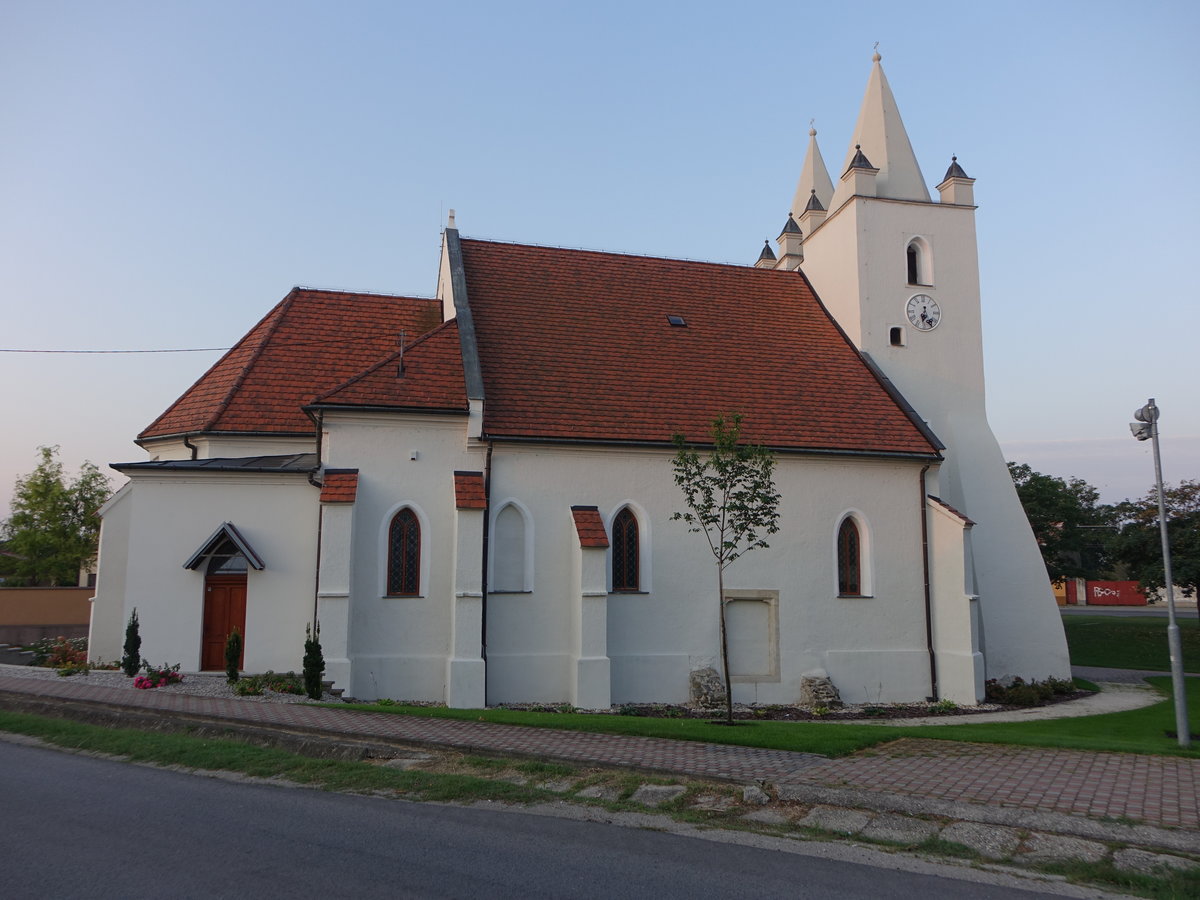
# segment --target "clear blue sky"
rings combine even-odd
[[[9,0],[0,7],[0,347],[58,349],[228,347],[295,284],[424,295],[434,290],[440,229],[451,206],[468,236],[749,264],[786,218],[812,117],[828,163],[840,164],[859,108],[875,40],[928,183],[936,184],[954,152],[977,184],[990,421],[1007,454],[1050,474],[1085,476],[1110,500],[1143,493],[1153,481],[1149,448],[1128,436],[1130,412],[1152,395],[1160,402],[1166,479],[1200,478],[1200,394],[1196,372],[1200,311],[1192,266],[1200,243],[1194,149],[1200,142],[1196,48],[1200,5],[1190,2],[855,3],[641,3],[157,2]],[[0,435],[0,514],[14,477],[33,468],[38,444],[60,444],[67,466],[144,458],[131,439],[220,355],[72,356],[0,353],[4,422]]]

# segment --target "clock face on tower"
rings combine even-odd
[[[933,298],[926,294],[915,294],[906,303],[906,314],[908,319],[914,327],[920,331],[930,331],[938,325],[941,319],[941,311],[939,306]]]

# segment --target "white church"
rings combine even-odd
[[[781,518],[770,547],[744,555],[724,575],[734,701],[795,704],[804,675],[827,675],[847,702],[980,701],[986,679],[1070,677],[1066,643],[1045,568],[986,417],[973,181],[954,159],[932,198],[876,54],[855,132],[833,180],[811,133],[798,187],[776,247],[744,266],[473,240],[445,227],[434,298],[295,289],[136,439],[149,459],[113,465],[130,479],[103,509],[99,575],[90,628],[92,658],[119,659],[128,615],[138,609],[145,657],[196,671],[223,669],[225,638],[235,626],[244,633],[244,670],[299,669],[306,626],[319,622],[329,678],[355,698],[437,701],[466,709],[508,702],[569,703],[588,710],[628,702],[687,702],[691,673],[720,665],[715,572],[707,544],[670,516],[684,504],[673,478],[673,433],[702,448],[716,415],[741,413],[744,439],[774,452]]]

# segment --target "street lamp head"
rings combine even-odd
[[[1150,398],[1146,405],[1135,411],[1134,418],[1140,422],[1149,423],[1154,423],[1160,414],[1153,398]]]
[[[1130,429],[1134,437],[1139,441],[1144,441],[1150,439],[1151,435],[1152,427],[1149,423],[1139,422],[1129,423]]]

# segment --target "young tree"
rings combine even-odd
[[[1143,590],[1150,595],[1165,588],[1165,576],[1158,516],[1157,491],[1151,490],[1145,497],[1135,501],[1127,500],[1117,505],[1116,512],[1122,528],[1113,541],[1115,557],[1125,565],[1129,576],[1138,580]],[[1164,498],[1167,515],[1167,527],[1174,581],[1185,597],[1196,596],[1200,588],[1200,480],[1183,480],[1176,486],[1164,485]]]
[[[1084,480],[1074,477],[1065,479],[1036,472],[1028,465],[1009,462],[1008,467],[1019,497],[1040,548],[1050,579],[1058,584],[1071,577],[1096,578],[1107,573],[1110,563],[1108,548],[1111,536],[1109,529],[1113,524],[1112,508],[1098,504],[1099,492]]]
[[[80,568],[95,557],[99,532],[98,509],[112,493],[108,480],[93,463],[84,462],[76,479],[68,483],[57,456],[59,447],[39,447],[41,459],[34,471],[16,479],[10,517],[0,528],[0,536],[4,539],[12,573],[31,586],[76,585]]]
[[[683,435],[673,436],[677,449],[674,461],[675,482],[683,492],[688,511],[674,513],[671,519],[685,522],[691,532],[704,533],[717,569],[721,661],[726,693],[726,721],[733,722],[724,586],[724,571],[746,551],[769,546],[764,536],[777,533],[779,495],[772,479],[775,460],[765,448],[739,444],[742,418],[739,413],[729,417],[719,416],[711,424],[712,449],[704,456],[686,445]]]

